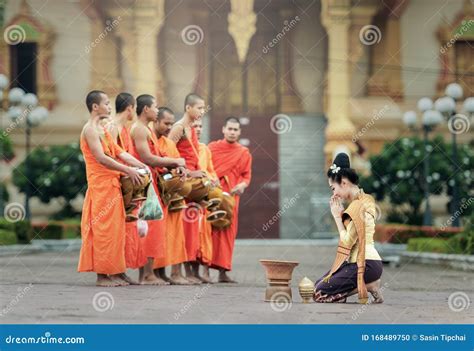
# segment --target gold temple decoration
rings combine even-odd
[[[251,40],[256,31],[256,24],[257,16],[253,10],[254,0],[231,0],[231,11],[228,16],[228,31],[234,40],[236,46],[239,62],[241,63],[245,62]]]

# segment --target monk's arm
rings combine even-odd
[[[84,136],[91,152],[94,157],[99,163],[107,168],[121,172],[128,175],[133,179],[135,178],[135,174],[138,178],[138,173],[132,168],[122,164],[116,161],[112,158],[106,155],[103,150],[100,140],[99,134],[92,128],[88,128],[84,130]]]
[[[141,162],[127,152],[123,152],[118,155],[121,160],[130,165],[135,167],[148,169],[147,165]]]
[[[240,195],[244,192],[245,189],[249,186],[251,178],[251,174],[252,158],[250,154],[251,153],[247,153],[245,157],[246,158],[243,165],[239,180],[239,183],[232,189],[232,193],[236,193]]]
[[[209,149],[207,149],[207,163],[208,167],[207,172],[210,178],[215,181],[218,182],[219,182],[213,163],[212,159],[212,155]]]
[[[184,131],[184,127],[180,124],[175,124],[170,131],[168,138],[172,140],[175,144],[177,144],[183,135]]]
[[[160,168],[164,167],[171,168],[180,167],[184,166],[184,159],[178,158],[160,157],[152,154],[147,140],[148,136],[146,128],[136,128],[134,135],[134,139],[137,152],[144,163],[152,167],[156,167]]]

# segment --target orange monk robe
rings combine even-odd
[[[163,218],[160,220],[153,220],[147,221],[148,227],[148,231],[145,237],[141,238],[144,255],[148,258],[160,259],[166,256],[165,238],[166,224],[167,209],[164,205],[159,195],[159,191],[157,185],[157,169],[150,167],[152,173],[153,183],[152,183],[157,196],[160,200],[160,203],[163,210]],[[148,128],[150,132],[148,139],[148,144],[150,151],[153,155],[161,157],[158,148],[158,141],[154,133]],[[137,152],[133,139],[132,138],[131,149],[131,154],[135,157],[143,162]]]
[[[247,148],[238,143],[229,143],[223,139],[215,142],[211,142],[208,146],[212,154],[212,159],[215,170],[222,186],[223,190],[230,193],[231,189],[238,184],[242,182],[249,184],[251,179],[252,156]],[[233,213],[233,217],[231,225],[227,228],[219,230],[213,228],[213,255],[211,267],[220,269],[231,270],[232,266],[232,257],[235,240],[238,229],[238,211],[240,196],[235,195],[235,205]]]
[[[207,209],[203,209],[202,218],[200,224],[200,245],[198,253],[198,258],[201,263],[206,265],[210,265],[212,260],[212,228],[211,223],[206,220],[208,213]],[[209,178],[215,180],[218,178],[213,165],[211,152],[206,144],[200,143],[199,146],[199,165],[201,170],[205,171]]]
[[[182,263],[187,261],[187,256],[186,252],[184,228],[183,223],[183,211],[178,211],[176,212],[168,212],[166,219],[166,230],[165,234],[166,242],[166,256],[160,259],[155,259],[154,268],[162,268],[168,266]],[[180,158],[180,155],[173,141],[165,136],[161,136],[158,140],[158,145],[159,151],[162,157]]]
[[[200,243],[200,239],[199,234],[200,224],[195,215],[196,204],[189,204],[188,202],[189,207],[183,215],[183,221],[185,236],[185,242],[188,261],[195,261],[197,260]],[[187,168],[192,171],[200,169],[199,164],[199,157],[198,153],[199,145],[196,132],[194,128],[191,128],[191,134],[190,139],[182,138],[176,145],[180,155],[185,159]]]
[[[125,253],[126,267],[132,269],[136,269],[144,266],[147,260],[143,250],[143,245],[142,241],[139,236],[138,231],[137,224],[136,220],[131,222],[126,222],[125,226],[126,230],[125,247]],[[127,152],[131,153],[132,145],[132,141],[129,130],[128,128],[124,126],[118,135],[117,142],[119,146]],[[138,209],[133,211],[133,214],[138,215]]]
[[[120,182],[120,172],[109,169],[99,163],[92,154],[84,136],[81,135],[80,144],[86,166],[86,171],[88,187],[83,205],[81,227],[82,242],[78,267],[78,272],[95,272],[99,274],[117,274],[125,272],[126,268],[125,259],[125,212]],[[105,154],[115,159],[124,151],[114,141],[110,134],[105,130],[105,135],[100,139]]]

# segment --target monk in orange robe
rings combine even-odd
[[[203,275],[199,277],[206,283],[212,283],[209,272],[209,267],[212,261],[212,228],[211,223],[205,220],[209,213],[206,209],[203,209],[203,213],[201,221],[200,232],[200,246],[198,254],[198,259],[203,268]],[[211,152],[206,144],[202,143],[199,143],[199,164],[201,169],[206,172],[207,177],[216,185],[219,184],[219,181],[213,165]],[[194,127],[199,141],[201,139],[202,131],[202,120],[200,119],[194,122]]]
[[[137,117],[135,112],[136,104],[135,98],[130,94],[124,92],[117,95],[115,102],[116,114],[112,117],[110,122],[106,126],[114,141],[125,151],[130,153],[132,144],[131,138],[129,130],[130,124]],[[137,221],[126,222],[125,256],[126,266],[129,269],[138,269],[146,264],[146,258],[143,251],[142,242],[138,234]],[[121,277],[133,286],[139,283],[125,274]],[[135,216],[138,212],[138,207],[134,212]]]
[[[103,121],[110,115],[111,109],[109,98],[103,91],[93,90],[86,96],[86,104],[91,116],[81,132],[80,145],[86,166],[86,170],[88,186],[83,206],[81,225],[82,242],[78,266],[78,272],[95,272],[97,276],[96,286],[122,286],[130,284],[122,278],[126,270],[125,255],[125,212],[121,190],[120,175],[128,175],[134,184],[139,184],[141,180],[139,173],[134,167],[145,168],[146,166],[119,147],[102,125]]]
[[[222,130],[224,138],[222,140],[211,142],[208,146],[212,154],[212,160],[218,177],[224,191],[234,195],[235,201],[235,205],[233,213],[233,218],[230,227],[221,230],[213,229],[213,256],[211,267],[219,270],[219,282],[228,283],[236,282],[229,278],[226,272],[231,270],[232,266],[232,257],[235,239],[237,235],[238,225],[238,210],[240,197],[250,184],[251,176],[252,156],[247,148],[238,143],[241,132],[240,123],[236,117],[228,117],[226,120]]]
[[[157,269],[160,277],[166,280],[165,267],[171,265],[171,274],[169,280],[171,284],[180,285],[184,285],[195,284],[183,276],[181,267],[183,263],[188,262],[186,249],[183,216],[184,211],[168,212],[166,227],[167,249],[167,255],[166,260],[155,260],[155,269]],[[162,156],[180,158],[180,155],[175,144],[168,136],[175,121],[175,117],[173,111],[166,107],[160,107],[158,111],[158,121],[154,123],[154,130],[158,138],[159,149]],[[184,175],[190,172],[186,169],[179,169]]]
[[[205,111],[205,106],[203,98],[196,94],[188,94],[185,99],[184,107],[185,111],[182,118],[174,124],[170,132],[169,137],[176,145],[180,155],[186,160],[186,167],[189,171],[189,177],[200,178],[205,177],[205,172],[201,171],[199,165],[199,153],[198,155],[199,144],[196,133],[193,127],[193,123],[204,115]],[[197,284],[201,284],[202,280],[198,276],[198,272],[199,264],[197,260],[199,248],[199,229],[200,225],[199,220],[186,220],[186,215],[184,215],[184,226],[186,242],[186,248],[188,260],[185,264],[186,278],[191,281]],[[195,208],[196,204],[190,207]]]
[[[158,141],[155,135],[150,128],[149,124],[156,121],[158,109],[156,100],[152,95],[145,94],[137,97],[137,106],[136,111],[138,116],[137,120],[132,126],[130,130],[133,154],[152,169],[153,184],[157,197],[159,193],[157,185],[157,175],[160,168],[165,167],[185,167],[185,161],[181,158],[178,159],[159,156]],[[143,241],[143,248],[147,261],[144,267],[140,269],[140,282],[143,284],[156,285],[166,285],[170,283],[156,276],[153,270],[154,260],[165,257],[166,251],[165,227],[167,214],[166,208],[162,202],[164,217],[162,220],[154,220],[148,221],[148,232]]]

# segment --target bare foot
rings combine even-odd
[[[145,285],[158,285],[160,286],[165,285],[169,285],[169,283],[160,278],[157,277],[153,274],[149,275],[145,275],[143,279],[140,283],[140,284]]]
[[[196,277],[192,276],[186,276],[185,279],[189,281],[192,285],[197,285],[202,284],[202,281]]]
[[[204,276],[200,276],[199,279],[204,283],[208,284],[212,284],[214,283],[210,277],[208,276],[202,275]]]
[[[218,282],[221,283],[237,283],[237,281],[233,280],[229,277],[225,271],[220,271]]]
[[[131,285],[128,282],[121,278],[122,274],[116,274],[114,275],[110,275],[109,278],[113,281],[115,281],[121,285],[119,286],[126,286]]]
[[[121,279],[126,282],[130,284],[128,285],[140,285],[139,283],[130,277],[125,273],[124,273],[120,275],[120,279]]]
[[[380,304],[384,302],[384,299],[380,289],[381,281],[379,278],[377,281],[367,284],[367,289],[371,294],[374,299],[371,303]]]
[[[113,287],[122,286],[119,283],[109,278],[108,276],[104,275],[98,275],[96,283],[96,286],[103,287]]]
[[[189,283],[191,282],[182,276],[174,276],[172,275],[170,279],[170,284],[173,285],[194,285]]]

